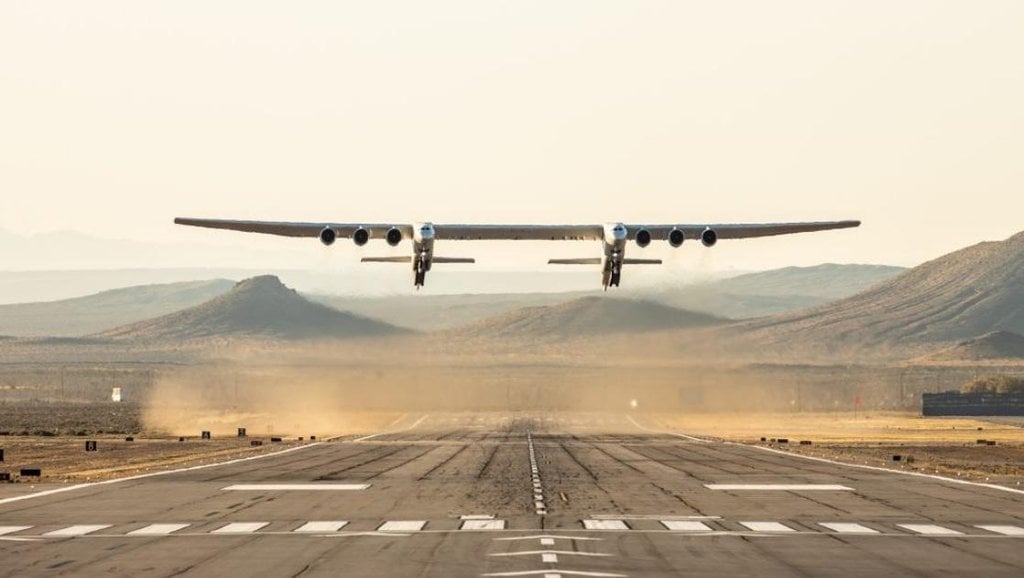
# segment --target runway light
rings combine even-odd
[[[635,398],[630,401],[630,405],[631,409],[636,409],[638,406],[638,402]]]

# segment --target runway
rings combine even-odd
[[[751,576],[783,577],[856,576],[1024,576],[1024,493],[822,462],[741,445],[707,441],[689,432],[659,432],[640,416],[576,414],[526,415],[414,414],[387,430],[305,446],[262,458],[10,500],[26,493],[23,485],[0,485],[0,576],[373,576],[377,577],[524,576],[556,577]],[[62,489],[38,485],[35,493]]]

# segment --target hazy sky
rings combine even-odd
[[[22,235],[70,229],[95,236],[186,243],[175,260],[206,264],[197,243],[276,248],[305,265],[323,262],[316,244],[181,228],[169,224],[175,215],[344,221],[525,222],[675,222],[864,219],[861,230],[720,244],[713,257],[715,266],[746,269],[827,261],[914,264],[979,240],[1005,238],[1024,227],[1024,1],[637,1],[239,2],[130,0],[121,2],[0,2],[0,228]],[[514,260],[520,249],[460,246],[437,253]],[[710,258],[691,243],[676,259],[696,266]],[[598,247],[544,248],[543,257],[596,252]],[[258,257],[245,250],[237,266],[259,266]],[[521,259],[539,258],[535,245]],[[355,253],[348,243],[332,250]]]

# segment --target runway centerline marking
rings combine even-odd
[[[237,484],[221,488],[225,491],[356,491],[365,490],[371,487],[372,484],[268,484]]]
[[[710,490],[735,491],[853,491],[853,488],[836,484],[705,484],[704,487]]]

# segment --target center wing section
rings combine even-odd
[[[599,225],[484,225],[462,224],[435,224],[435,238],[439,240],[550,240],[554,241],[573,240],[584,240],[591,241],[603,239],[603,227]]]

